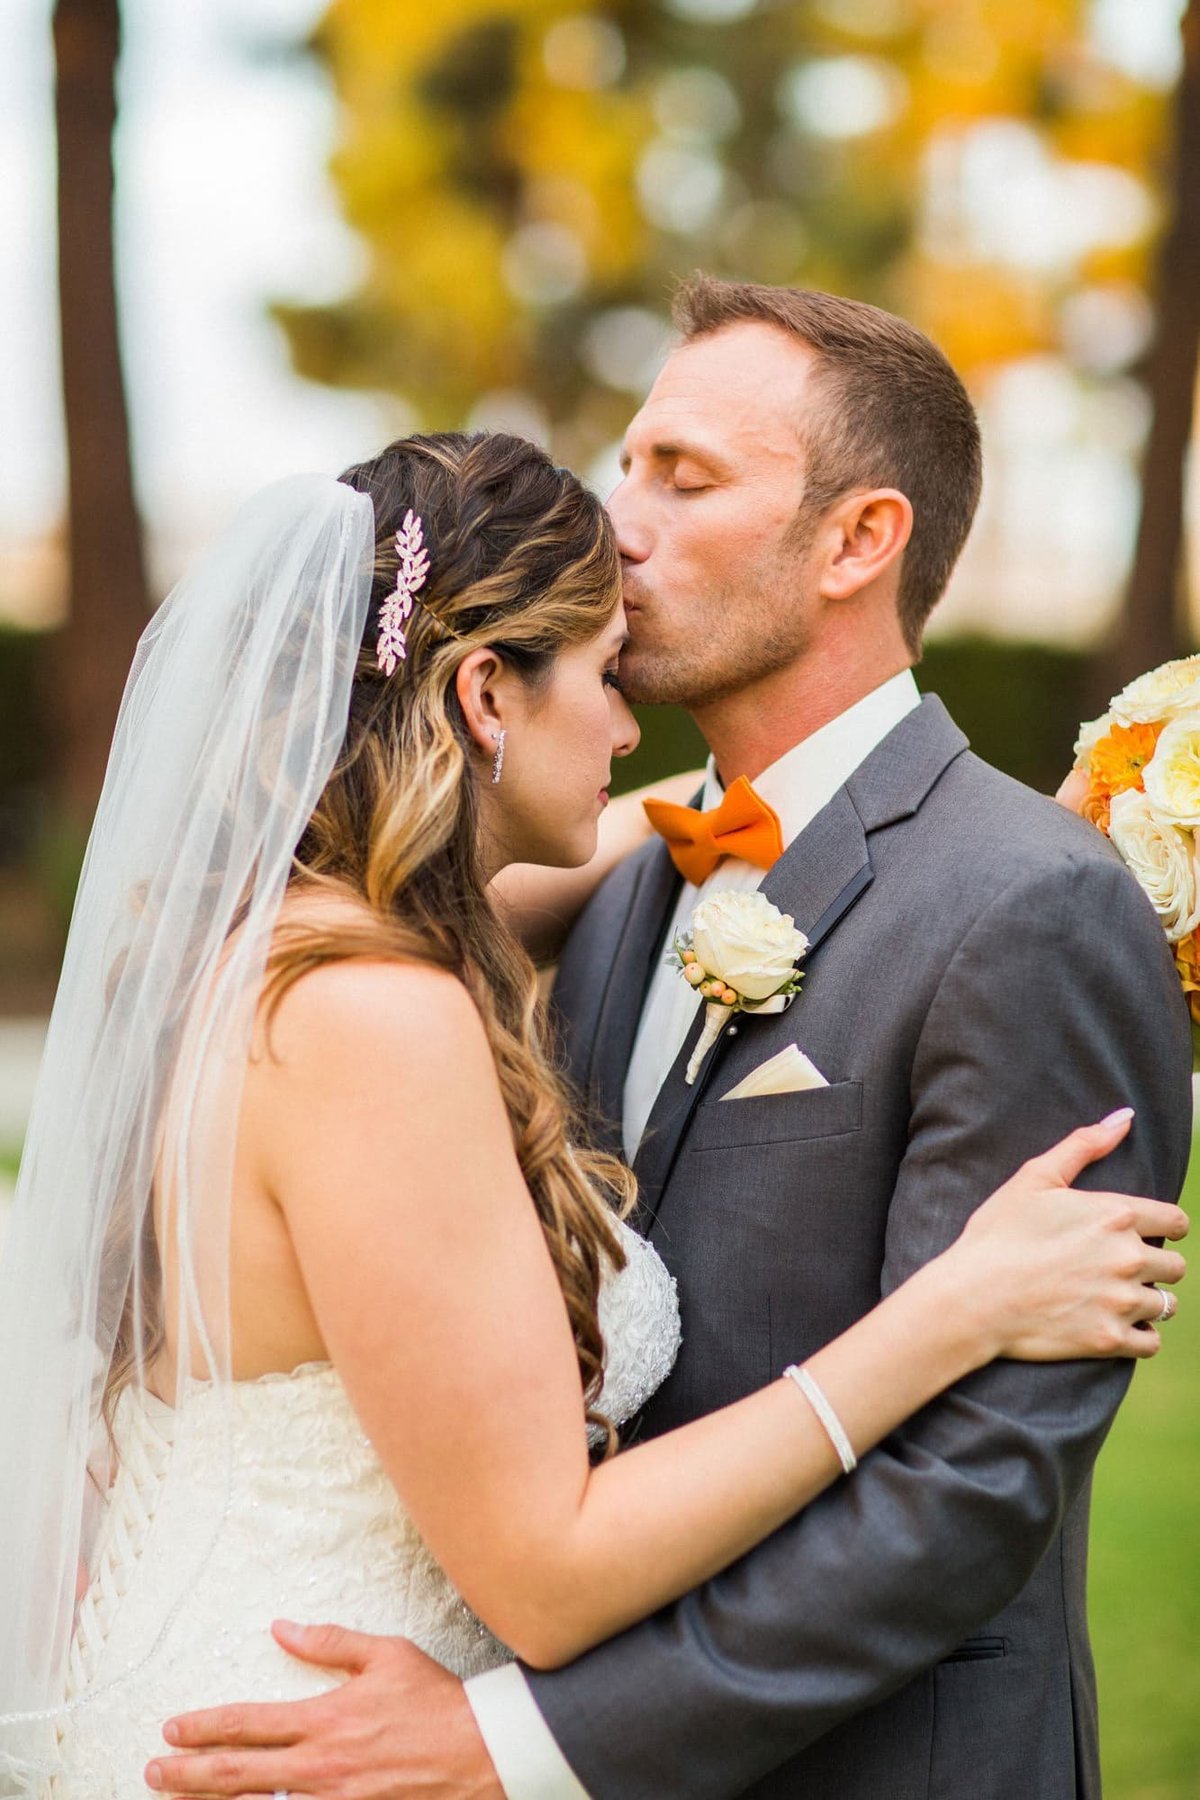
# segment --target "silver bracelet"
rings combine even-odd
[[[790,1364],[783,1372],[784,1376],[790,1378],[805,1396],[828,1436],[846,1475],[852,1473],[857,1465],[857,1459],[846,1432],[834,1409],[808,1368]]]

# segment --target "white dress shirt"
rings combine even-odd
[[[779,815],[785,850],[829,802],[871,752],[921,700],[912,672],[904,669],[783,755],[753,781],[755,790]],[[658,1093],[694,1022],[699,997],[665,960],[698,902],[715,890],[757,890],[767,872],[738,858],[726,857],[703,885],[684,883],[644,1003],[623,1095],[623,1132],[626,1155],[631,1164]],[[507,1800],[589,1800],[539,1711],[519,1666],[512,1663],[467,1681],[465,1690]],[[719,804],[724,788],[710,758],[701,806],[707,810]]]

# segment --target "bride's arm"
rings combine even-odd
[[[501,871],[491,884],[491,896],[513,931],[539,966],[555,961],[571,925],[599,885],[618,863],[648,840],[652,833],[641,802],[651,796],[687,805],[703,782],[703,771],[692,771],[660,780],[612,800],[599,819],[597,851],[588,863],[578,868],[559,868],[530,864],[514,864]]]
[[[286,996],[272,1035],[277,1055],[257,1127],[265,1178],[284,1211],[324,1341],[386,1468],[431,1550],[467,1601],[501,1639],[533,1666],[556,1666],[692,1588],[764,1538],[837,1478],[839,1466],[821,1424],[794,1385],[786,1380],[592,1469],[586,1456],[576,1358],[561,1293],[518,1163],[488,1044],[472,1002],[451,976],[411,966],[346,964],[307,977]],[[1140,1243],[1135,1230],[1181,1236],[1187,1221],[1177,1208],[1090,1194],[1046,1198],[1123,1135],[1112,1127],[1075,1134],[1058,1156],[1031,1163],[953,1246],[808,1363],[861,1454],[952,1382],[1000,1353],[1047,1359],[1072,1354],[1150,1354],[1158,1339],[1133,1327],[1158,1307],[1141,1282],[1179,1279],[1181,1258]]]

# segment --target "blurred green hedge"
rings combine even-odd
[[[1042,792],[1053,792],[1069,768],[1078,727],[1086,709],[1088,657],[1082,652],[975,636],[930,643],[916,673],[921,690],[939,694],[981,757]],[[688,716],[676,708],[635,708],[643,737],[636,753],[615,767],[614,791],[621,792],[685,768],[703,765],[706,753],[701,737]]]
[[[931,643],[917,672],[922,689],[940,694],[980,755],[1036,788],[1052,792],[1068,768],[1077,727],[1083,712],[1087,659],[1081,652],[975,637]],[[51,636],[0,626],[0,865],[25,859],[45,829],[51,748],[43,682]],[[668,773],[704,763],[705,751],[699,733],[686,715],[673,708],[638,708],[643,739],[637,752],[615,769],[615,791],[624,791]]]

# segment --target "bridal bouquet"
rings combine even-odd
[[[808,948],[808,938],[760,892],[721,891],[696,905],[689,927],[677,941],[668,959],[707,1003],[705,1024],[686,1069],[686,1083],[693,1084],[702,1062],[731,1016],[739,1011],[776,1013],[785,1010],[799,988],[803,973],[796,966]]]
[[[1196,836],[1200,825],[1200,655],[1168,663],[1135,680],[1111,701],[1108,712],[1082,727],[1075,753],[1075,773],[1062,796],[1109,837],[1155,907],[1171,945],[1194,1024],[1200,1027],[1200,850]]]

